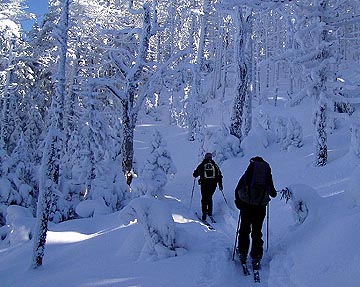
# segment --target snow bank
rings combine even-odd
[[[242,141],[241,146],[242,150],[244,150],[244,153],[251,154],[257,154],[261,155],[264,154],[266,148],[268,148],[271,144],[275,142],[275,137],[274,133],[264,129],[261,125],[255,122],[253,127],[246,138]]]
[[[7,208],[6,215],[6,225],[0,228],[0,234],[3,241],[6,245],[14,246],[28,241],[32,239],[32,233],[35,222],[35,218],[33,218],[31,211],[28,209],[20,206],[12,205]]]
[[[173,219],[172,214],[168,206],[160,200],[150,198],[142,197],[132,200],[120,213],[120,217],[124,224],[137,219],[139,223],[143,226],[144,232],[145,242],[140,255],[139,260],[154,260],[164,258],[177,256],[177,252],[183,249],[177,245],[176,238],[176,232],[175,223]]]
[[[360,166],[358,166],[352,173],[350,177],[350,179],[346,188],[346,190],[349,194],[349,196],[353,199],[354,205],[355,206],[360,206]]]
[[[110,210],[102,199],[98,199],[94,200],[88,199],[90,200],[81,201],[76,207],[76,212],[80,217],[85,218],[92,217],[98,215],[102,215],[110,213]]]
[[[353,286],[360,278],[358,268],[360,261],[360,250],[354,247],[360,233],[360,211],[349,207],[349,195],[344,192],[321,198],[314,189],[304,184],[288,186],[292,194],[291,205],[295,216],[296,224],[288,227],[288,232],[272,251],[272,260],[270,266],[269,286],[285,287],[292,286],[316,286],[329,286],[333,287],[344,286]]]

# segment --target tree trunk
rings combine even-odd
[[[133,175],[133,169],[134,147],[134,132],[135,126],[128,112],[128,107],[125,105],[123,105],[123,114],[122,121],[123,119],[122,147],[121,145],[122,151],[122,168],[125,175],[127,184],[130,185],[132,181]]]
[[[69,0],[62,0],[61,5],[61,11],[59,31],[60,31],[59,38],[59,65],[56,77],[56,94],[53,98],[51,108],[49,112],[50,114],[51,123],[46,140],[42,163],[42,169],[40,181],[40,187],[37,211],[37,218],[34,236],[34,245],[32,259],[32,268],[39,268],[43,263],[43,259],[51,208],[55,201],[56,194],[60,192],[59,182],[61,171],[61,162],[63,146],[63,134],[64,106],[66,78],[65,73],[67,45],[68,18],[69,14]]]
[[[238,28],[235,47],[235,60],[237,64],[237,83],[236,94],[235,96],[233,110],[231,118],[230,133],[235,136],[239,139],[239,146],[242,141],[244,136],[248,133],[249,129],[249,123],[251,126],[251,120],[245,118],[251,116],[251,104],[251,100],[249,94],[249,73],[248,68],[249,64],[246,58],[246,53],[248,38],[248,21],[244,19],[243,12],[241,8],[237,7],[236,13],[237,27]]]
[[[325,166],[327,162],[327,138],[326,127],[327,115],[326,117],[327,108],[326,103],[321,100],[320,100],[317,112],[316,113],[316,128],[315,126],[316,132],[315,137],[316,137],[315,141],[316,159],[316,165],[319,166]]]
[[[55,194],[58,192],[59,170],[59,163],[60,145],[61,139],[56,136],[57,131],[51,128],[49,132],[49,137],[46,143],[42,166],[42,175],[39,188],[39,195],[37,207],[37,215],[36,224],[34,232],[34,243],[31,266],[34,270],[43,264],[43,260],[47,235],[50,212],[54,203]]]

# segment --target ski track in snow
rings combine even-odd
[[[235,210],[231,209],[226,205],[220,202],[217,206],[218,211],[214,215],[217,222],[211,225],[216,229],[208,232],[213,232],[208,243],[210,247],[210,253],[204,255],[204,259],[203,268],[196,286],[201,287],[212,287],[235,286],[268,286],[269,275],[270,271],[270,260],[269,255],[264,250],[264,257],[262,261],[262,266],[260,273],[261,282],[257,283],[253,282],[253,275],[250,258],[248,261],[250,276],[244,276],[240,262],[235,254],[235,261],[232,260],[236,229],[238,212]],[[285,286],[295,286],[293,285],[282,285]]]

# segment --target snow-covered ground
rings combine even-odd
[[[303,126],[304,138],[302,147],[284,151],[261,131],[255,130],[249,137],[244,156],[228,159],[222,163],[221,168],[224,178],[224,192],[228,205],[219,189],[214,196],[215,230],[210,230],[196,218],[194,212],[200,212],[200,197],[199,186],[195,183],[192,202],[191,197],[194,182],[192,174],[200,160],[198,156],[199,143],[187,141],[187,130],[158,123],[139,125],[136,130],[136,157],[139,167],[145,160],[149,151],[149,139],[156,128],[163,136],[177,170],[175,175],[169,176],[164,199],[140,198],[130,203],[128,207],[114,214],[101,215],[91,218],[74,220],[50,226],[43,266],[37,270],[29,269],[33,244],[27,237],[34,221],[27,212],[15,206],[8,210],[8,222],[14,230],[11,239],[11,247],[2,243],[0,247],[0,287],[98,287],[102,286],[131,287],[135,286],[148,287],[206,287],[258,286],[281,287],[324,287],[357,286],[360,281],[360,251],[359,247],[360,229],[360,208],[356,201],[360,199],[360,179],[359,161],[349,154],[349,130],[346,124],[329,136],[329,163],[324,167],[314,167],[310,111],[299,106],[291,112]],[[288,185],[296,199],[305,203],[308,211],[301,224],[296,221],[291,205],[278,197],[270,202],[269,235],[266,234],[266,221],[264,225],[264,239],[269,238],[269,248],[264,257],[260,284],[253,283],[251,277],[244,277],[238,262],[232,261],[232,257],[239,212],[233,204],[235,185],[247,166],[249,159],[256,155],[263,156],[271,165],[276,188],[280,190]],[[273,107],[264,105],[263,109],[271,114]],[[167,243],[168,248],[158,244],[159,240]],[[264,138],[267,143],[264,148]]]

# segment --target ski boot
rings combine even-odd
[[[260,270],[261,268],[260,259],[252,259],[252,264],[253,270]]]

